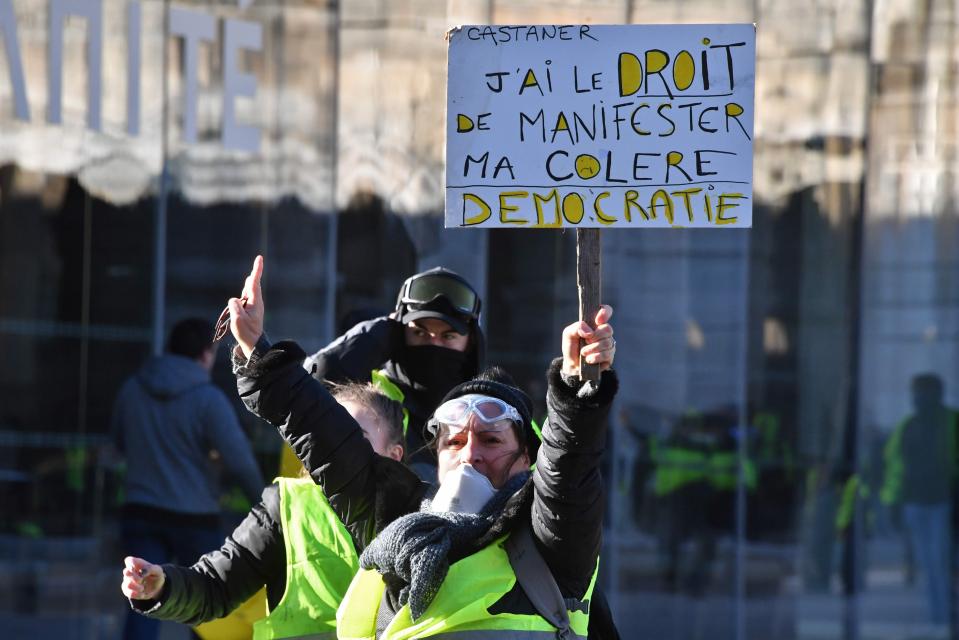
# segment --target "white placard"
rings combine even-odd
[[[752,152],[755,69],[755,27],[751,24],[717,24],[709,25],[479,25],[458,27],[449,32],[447,119],[446,227],[556,228],[563,227],[637,228],[660,227],[751,227],[752,202]]]

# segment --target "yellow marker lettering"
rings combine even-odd
[[[604,225],[610,225],[618,221],[616,218],[609,217],[601,210],[600,202],[610,196],[610,192],[604,191],[597,195],[594,201],[594,212],[599,222]]]
[[[462,114],[457,114],[457,132],[460,133],[472,131],[474,127],[474,123],[471,118],[467,116]]]
[[[748,140],[751,139],[745,127],[739,119],[739,116],[744,113],[744,108],[740,105],[736,103],[727,103],[725,106],[726,121],[725,126],[727,133],[730,131],[729,124],[730,119],[734,120]]]
[[[646,50],[645,58],[646,68],[645,76],[646,88],[646,93],[648,95],[651,87],[649,78],[653,75],[658,75],[665,86],[667,95],[672,99],[673,96],[668,84],[662,73],[668,64],[669,58],[665,51],[656,49]]]
[[[577,192],[571,192],[564,197],[562,203],[562,209],[564,218],[571,224],[577,225],[584,218],[585,208],[582,197]]]
[[[553,129],[553,133],[558,131],[569,130],[568,122],[563,112],[559,112],[556,122],[556,124]]]
[[[683,159],[683,153],[676,151],[670,151],[667,155],[666,182],[669,182],[670,178],[670,170],[673,166],[682,173],[688,181],[692,181],[691,176],[679,165]]]
[[[652,218],[656,219],[656,209],[658,205],[663,207],[665,216],[669,224],[672,226],[674,221],[674,216],[672,200],[668,193],[662,189],[658,189],[652,196],[650,202],[650,210],[652,213]]]
[[[684,190],[672,192],[672,196],[677,196],[681,197],[684,203],[689,222],[693,224],[694,220],[693,209],[690,197],[702,191],[702,188],[692,188]]]
[[[619,54],[619,96],[627,96],[636,93],[641,87],[643,79],[643,71],[642,66],[638,58],[634,54],[624,52]]]
[[[463,193],[463,208],[464,226],[468,226],[480,224],[486,221],[491,216],[491,209],[485,201],[477,195],[469,193]],[[479,207],[479,213],[467,219],[466,214],[467,202],[471,202]]]
[[[632,112],[630,120],[631,126],[636,133],[642,136],[651,135],[650,131],[642,129],[639,122],[639,111],[644,108],[647,109],[651,107],[648,103],[641,103]]]
[[[600,164],[597,158],[588,154],[580,154],[575,161],[575,170],[577,175],[583,179],[589,179],[599,174],[600,170]]]
[[[522,84],[521,91],[528,88],[537,87],[540,86],[532,69],[529,69],[526,75]]]
[[[555,187],[545,197],[539,194],[534,192],[533,197],[534,206],[536,211],[537,219],[535,227],[540,228],[558,228],[562,226],[562,221],[560,217],[560,201]],[[543,205],[549,201],[553,201],[554,209],[554,222],[548,223],[544,222]]]
[[[507,214],[515,212],[520,208],[516,205],[508,204],[506,198],[526,198],[529,194],[525,191],[513,191],[511,192],[503,192],[499,194],[499,215],[501,224],[508,224],[525,225],[528,221],[521,219],[508,219]]]
[[[632,222],[632,217],[631,212],[632,208],[638,209],[643,218],[648,221],[650,218],[649,214],[637,201],[639,196],[639,192],[634,190],[629,190],[625,192],[624,205],[624,216],[627,222]]]
[[[661,72],[668,64],[669,59],[664,51],[653,49],[646,52],[645,60],[646,62],[646,76]]]
[[[726,218],[722,216],[726,210],[740,206],[739,203],[729,203],[725,200],[730,200],[745,199],[746,195],[739,193],[724,193],[719,196],[719,202],[717,208],[715,221],[716,225],[725,225],[737,222],[737,217]]]
[[[691,54],[685,50],[681,50],[674,59],[673,70],[673,78],[676,88],[681,91],[688,89],[692,85],[695,75],[695,63]]]

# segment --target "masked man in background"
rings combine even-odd
[[[411,467],[424,479],[435,480],[436,457],[425,445],[423,432],[426,421],[445,395],[455,386],[472,378],[479,372],[484,360],[485,343],[479,320],[481,300],[471,285],[454,271],[438,267],[414,275],[406,280],[399,291],[394,312],[390,315],[359,323],[331,344],[306,359],[304,366],[316,378],[324,382],[371,381],[390,397],[403,404],[407,450]]]

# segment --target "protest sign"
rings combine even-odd
[[[751,227],[752,202],[753,91],[755,78],[755,27],[750,24],[717,24],[709,25],[560,25],[462,26],[449,31],[445,226],[452,227],[556,228]]]

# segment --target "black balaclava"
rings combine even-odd
[[[467,349],[462,352],[434,345],[410,346],[404,344],[396,361],[406,384],[413,388],[427,403],[427,411],[431,412],[448,391],[458,384],[472,378],[479,370],[483,347],[482,335],[476,318],[459,312],[445,296],[439,296],[427,302],[414,304],[398,304],[397,315],[400,322],[405,325],[416,320],[435,319],[445,322],[456,332],[470,337]],[[460,278],[455,273],[441,270],[453,277]]]
[[[471,373],[468,369],[469,353],[433,345],[412,346],[404,345],[402,358],[399,363],[407,377],[409,385],[424,398],[428,405],[435,407],[450,390],[465,379],[468,379]]]

